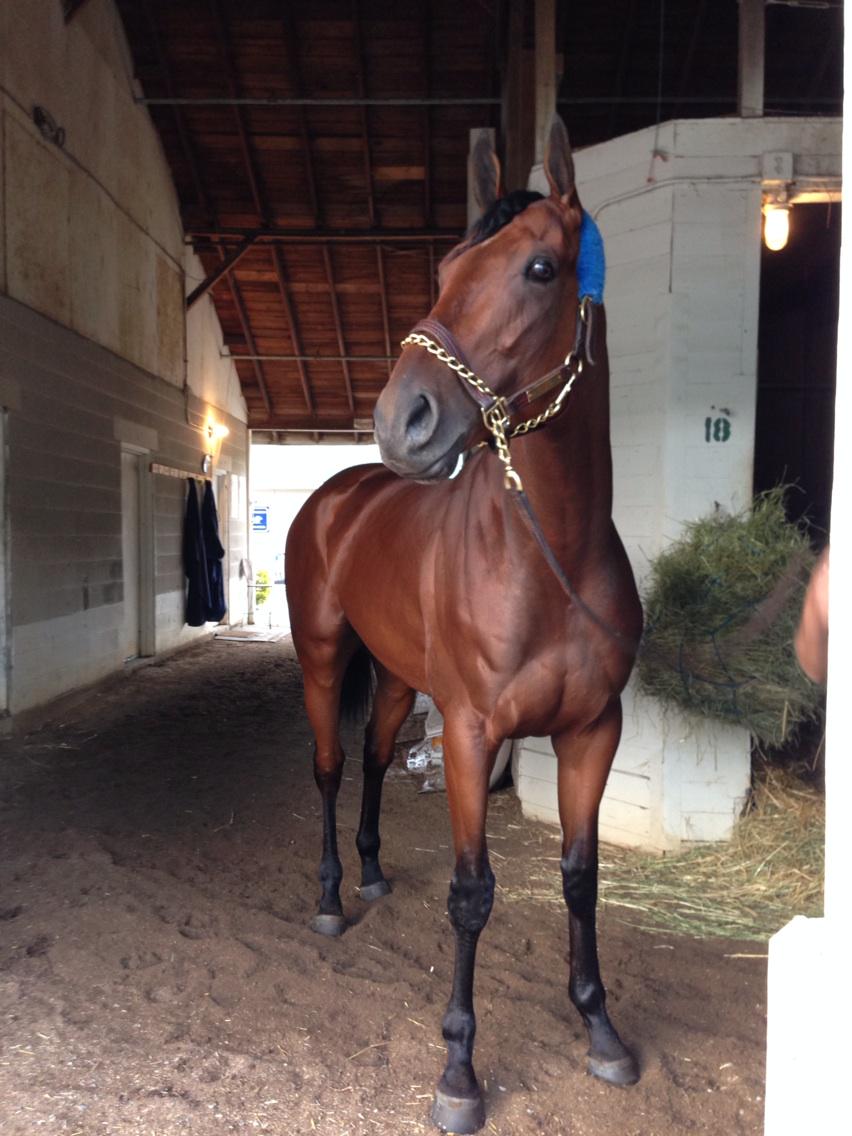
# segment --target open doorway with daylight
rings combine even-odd
[[[830,511],[833,450],[837,327],[838,319],[841,207],[838,202],[793,205],[788,244],[775,253],[762,246],[758,346],[758,389],[755,446],[754,489],[757,493],[781,484],[792,486],[787,495],[788,516],[807,524],[813,544],[818,549],[827,542]]]

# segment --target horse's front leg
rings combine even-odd
[[[485,1111],[481,1092],[473,1067],[473,1051],[476,1027],[473,1000],[475,954],[479,936],[489,917],[493,903],[494,877],[489,864],[485,836],[488,784],[496,750],[485,746],[483,739],[476,740],[466,731],[455,730],[445,721],[444,740],[446,785],[451,820],[456,861],[448,898],[448,914],[456,936],[455,963],[451,995],[443,1022],[443,1034],[447,1047],[446,1067],[437,1087],[432,1113],[433,1122],[443,1131],[464,1134],[477,1132],[485,1123]]]
[[[605,1005],[606,997],[599,969],[596,932],[598,853],[598,811],[610,766],[620,738],[622,718],[620,701],[614,700],[593,726],[578,734],[556,735],[552,740],[558,759],[558,797],[563,836],[561,865],[564,897],[569,911],[570,970],[569,993],[587,1028],[590,1042],[588,1057],[588,1072],[610,1083],[625,1085],[635,1083],[640,1076],[636,1059],[623,1044],[609,1018]]]

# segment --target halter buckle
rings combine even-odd
[[[485,427],[493,434],[498,431],[505,432],[510,423],[510,417],[506,401],[503,397],[495,395],[491,404],[481,410]]]

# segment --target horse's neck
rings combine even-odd
[[[559,415],[538,430],[511,443],[512,458],[534,511],[554,549],[569,557],[606,538],[609,532],[612,504],[612,469],[609,430],[609,370],[604,337],[597,338],[594,355],[596,363],[587,365],[576,381]]]

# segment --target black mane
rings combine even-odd
[[[535,201],[543,199],[543,195],[539,192],[520,189],[512,192],[494,202],[478,220],[473,223],[467,231],[464,244],[468,246],[480,243],[491,237],[513,220],[515,216],[523,211]]]

